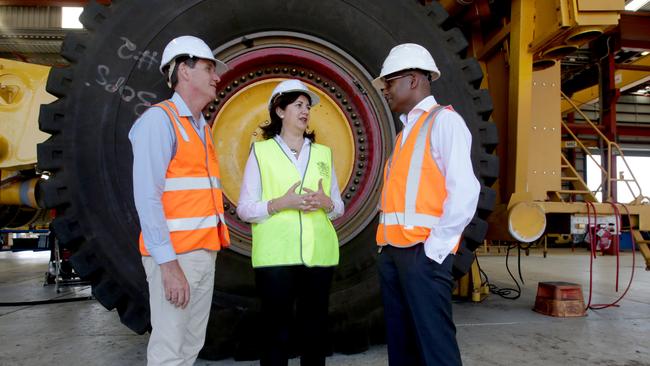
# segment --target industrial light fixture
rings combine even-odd
[[[641,51],[641,56],[645,56],[649,54],[650,54],[650,51],[643,51],[642,53]]]
[[[650,0],[633,0],[631,1],[625,5],[625,10],[628,11],[636,11],[648,3]]]
[[[84,8],[81,7],[62,7],[62,18],[61,27],[69,29],[74,28],[80,29],[84,26],[80,23],[79,18]]]

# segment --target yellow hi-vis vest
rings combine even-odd
[[[323,209],[308,213],[293,209],[287,209],[269,216],[264,222],[252,224],[252,267],[260,267],[303,264],[307,266],[333,266],[338,264],[339,254],[339,242],[334,227]],[[283,196],[293,184],[301,180],[301,184],[295,191],[299,194],[305,193],[304,188],[308,188],[314,191],[318,191],[318,182],[321,178],[326,196],[330,194],[332,161],[331,150],[325,146],[312,143],[309,150],[301,152],[309,154],[308,164],[303,178],[275,139],[263,141],[254,143],[253,148],[260,172],[262,191],[262,199],[266,201]]]

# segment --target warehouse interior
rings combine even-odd
[[[220,81],[218,97],[204,109],[224,165],[225,210],[234,244],[217,258],[217,277],[207,341],[196,365],[257,365],[259,340],[255,336],[258,305],[252,285],[250,228],[235,213],[243,164],[251,142],[258,138],[259,113],[239,113],[265,98],[269,80],[298,77],[318,90],[331,112],[331,136],[324,136],[341,165],[335,167],[347,213],[333,224],[341,240],[341,259],[331,296],[332,365],[388,365],[375,262],[374,234],[381,172],[399,125],[369,83],[391,45],[381,40],[422,42],[440,62],[443,77],[432,85],[432,93],[464,115],[473,137],[472,161],[482,189],[476,215],[467,228],[455,262],[454,316],[463,365],[650,365],[648,345],[650,292],[650,57],[650,0],[560,0],[544,2],[495,0],[324,1],[304,7],[293,1],[267,0],[253,7],[217,0],[194,1],[176,8],[173,1],[160,1],[160,14],[147,15],[148,1],[0,0],[0,233],[0,365],[86,364],[99,365],[145,365],[149,325],[146,286],[134,239],[139,232],[131,192],[126,134],[133,120],[166,92],[156,64],[164,42],[179,32],[209,34],[215,54],[234,66]],[[285,15],[300,10],[278,23],[259,13]],[[365,37],[380,28],[383,33],[363,47]],[[187,19],[198,19],[190,31]]]

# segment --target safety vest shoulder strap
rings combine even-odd
[[[177,135],[180,135],[185,142],[189,142],[189,136],[186,130],[181,122],[175,104],[170,100],[165,100],[153,106],[158,107],[164,110],[169,118],[172,124]]]
[[[438,114],[438,113],[446,107],[438,105],[429,111],[428,115],[424,122],[418,131],[416,138],[414,147],[409,166],[406,185],[405,210],[405,218],[415,214],[415,210],[420,179],[421,178],[423,162],[430,131],[430,127]]]
[[[263,141],[253,143],[253,151],[257,162],[260,175],[262,190],[262,197],[266,200],[275,198],[285,193],[288,188],[294,183],[302,178],[288,156],[286,154],[275,139],[271,138]]]
[[[425,150],[427,136],[429,136],[432,124],[440,111],[444,109],[450,108],[450,106],[435,105],[434,107],[427,112],[420,118],[424,118],[424,122],[419,130],[410,132],[413,132],[407,137],[412,139],[413,133],[417,133],[416,141],[411,161],[409,172],[410,174],[414,162],[416,163],[418,172],[421,171],[422,161],[424,156],[423,154]],[[390,169],[392,164],[392,160],[395,153],[395,150],[388,158],[386,166],[387,173],[390,173]],[[396,150],[400,149],[403,130],[396,137]],[[419,179],[415,182],[419,182]],[[415,128],[417,126],[417,122]]]
[[[389,225],[431,227],[439,221],[439,218],[435,216],[416,212],[416,206],[419,188],[422,172],[422,168],[428,140],[432,125],[440,111],[447,108],[446,106],[437,105],[428,112],[423,122],[417,130],[411,131],[415,136],[412,135],[407,138],[415,138],[414,147],[411,156],[406,181],[404,204],[404,212],[393,212],[380,215],[380,222]],[[392,163],[392,155],[386,167],[387,171],[387,178],[390,173],[390,167]]]

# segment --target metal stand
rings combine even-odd
[[[61,287],[66,286],[78,286],[91,285],[88,281],[81,280],[71,268],[71,273],[65,274],[62,268],[62,264],[64,260],[61,255],[61,250],[58,239],[54,235],[50,234],[49,239],[54,242],[49,244],[53,246],[53,258],[50,260],[54,262],[54,274],[50,273],[49,268],[46,276],[44,286],[52,284],[50,275],[54,277],[55,293],[61,293]]]

